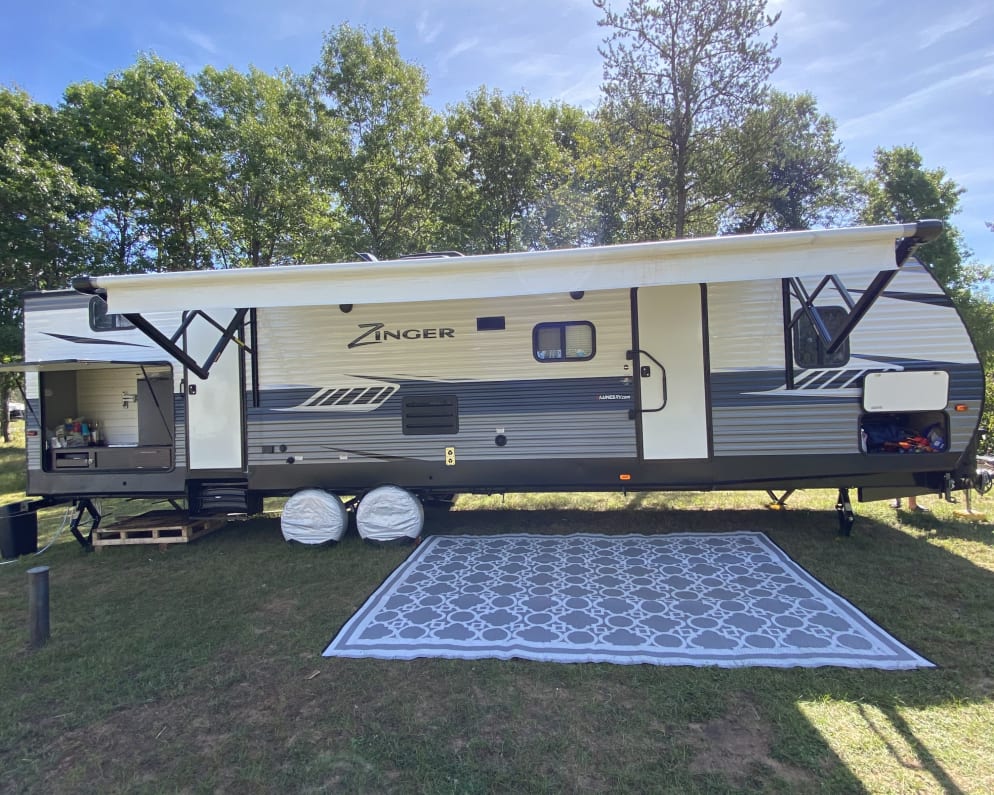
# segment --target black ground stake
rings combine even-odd
[[[30,644],[32,648],[37,649],[46,643],[50,635],[49,604],[49,566],[38,566],[28,570],[29,610],[29,626]]]

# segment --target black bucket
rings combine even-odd
[[[38,531],[37,526],[37,514],[31,508],[31,502],[20,502],[0,506],[0,556],[5,559],[17,558],[18,556],[37,552]]]

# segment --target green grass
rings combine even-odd
[[[188,546],[114,548],[86,555],[65,532],[45,555],[0,567],[0,791],[9,792],[640,792],[994,792],[994,606],[994,538],[990,524],[960,522],[944,502],[928,500],[932,516],[897,515],[885,505],[860,506],[853,537],[837,539],[832,492],[795,494],[786,511],[766,511],[763,493],[461,497],[452,512],[428,516],[430,532],[651,532],[762,529],[805,568],[941,667],[932,671],[890,672],[837,669],[739,669],[430,660],[402,662],[321,658],[329,637],[408,554],[408,548],[370,548],[351,534],[335,547],[311,549],[284,544],[274,518],[237,522]],[[52,638],[42,650],[28,651],[26,569],[40,562],[51,568]],[[18,498],[24,482],[8,471],[22,462],[17,445],[0,449],[1,502]],[[52,539],[63,512],[52,508],[42,516],[40,544]],[[123,515],[143,506],[109,502],[104,508]]]
[[[0,441],[0,504],[11,502],[24,498],[25,479],[24,464],[24,422],[11,422],[9,426],[11,434],[12,442],[8,444]]]

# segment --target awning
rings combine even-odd
[[[48,373],[87,370],[107,370],[127,367],[136,368],[158,366],[171,366],[169,362],[159,361],[106,361],[84,360],[50,360],[48,361],[24,362],[0,364],[0,372]]]
[[[601,290],[672,284],[705,283],[814,276],[897,269],[895,241],[918,235],[922,227],[913,223],[837,229],[727,236],[561,250],[441,258],[87,277],[76,280],[76,288],[85,291],[106,290],[109,311],[120,314],[242,307],[247,308],[409,302]]]

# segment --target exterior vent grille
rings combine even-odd
[[[395,391],[397,387],[387,386],[376,386],[365,388],[360,387],[349,389],[330,389],[323,393],[312,405],[331,406],[344,407],[342,406],[374,404],[380,403]]]
[[[321,388],[302,403],[294,407],[280,410],[295,411],[357,411],[364,412],[373,410],[390,398],[399,389],[395,384],[380,384],[369,386]]]
[[[403,434],[408,435],[457,434],[459,430],[458,399],[456,395],[436,395],[432,396],[411,396],[403,398],[402,412]]]

